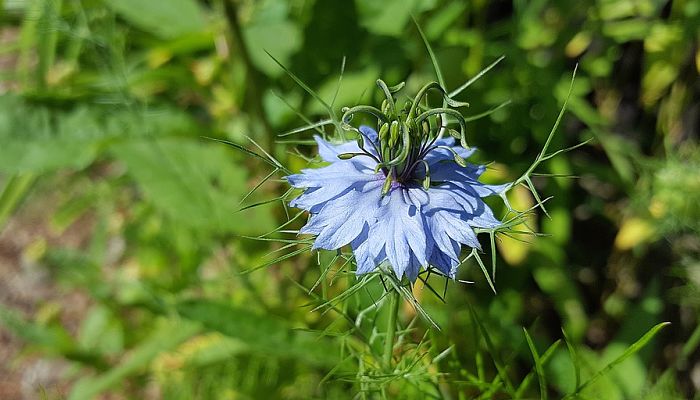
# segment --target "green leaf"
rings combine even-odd
[[[83,168],[93,161],[97,153],[96,139],[101,131],[93,115],[85,108],[80,108],[68,113],[53,113],[47,107],[31,107],[15,96],[1,96],[0,101],[0,140],[3,144],[0,150],[0,172],[14,173],[41,172],[62,167]]]
[[[100,106],[92,106],[80,105],[68,111],[62,109],[35,105],[17,96],[5,95],[0,98],[0,172],[9,174],[42,173],[64,168],[83,169],[92,163],[108,145],[116,139],[125,139],[164,136],[176,134],[190,134],[194,128],[192,121],[186,114],[170,109],[153,109],[146,111]]]
[[[564,336],[569,354],[570,359],[574,369],[574,379],[575,379],[574,383],[576,390],[580,386],[581,376],[581,370],[579,357],[574,346],[574,344],[571,340],[565,329],[561,329]]]
[[[419,0],[388,0],[379,2],[370,0],[356,0],[356,5],[361,18],[360,20],[363,26],[371,32],[378,35],[397,36],[401,36],[404,32],[406,25],[410,19],[412,13],[418,13],[425,9],[430,8],[433,1]]]
[[[274,357],[291,358],[303,361],[313,365],[334,366],[339,362],[340,348],[326,338],[314,333],[300,330],[293,330],[282,320],[269,315],[259,315],[248,310],[204,300],[196,300],[177,304],[176,308],[180,315],[185,318],[202,323],[206,328],[217,331],[229,337],[237,339],[245,343],[252,352],[263,354]]]
[[[7,178],[6,182],[1,183],[2,188],[0,191],[0,232],[5,225],[4,224],[19,204],[26,193],[30,189],[35,177],[33,174],[25,174],[23,175],[15,175]]]
[[[105,0],[106,4],[130,23],[143,30],[165,39],[172,38],[203,30],[206,25],[200,9],[196,1],[191,0],[146,1],[140,0]]]
[[[0,326],[9,331],[23,340],[31,344],[41,346],[52,353],[66,354],[71,352],[75,349],[75,345],[69,334],[63,328],[56,326],[45,326],[31,322],[26,320],[15,311],[0,305]]]
[[[269,212],[254,210],[238,212],[240,199],[246,195],[247,174],[244,169],[236,166],[230,158],[231,153],[226,147],[213,144],[205,144],[185,139],[170,138],[166,139],[143,141],[131,141],[116,145],[111,150],[117,159],[125,164],[129,173],[135,180],[144,196],[168,216],[193,228],[218,233],[257,233],[271,229],[273,225],[272,217]]]
[[[293,54],[301,48],[302,42],[302,34],[298,25],[287,19],[287,6],[285,2],[277,1],[259,2],[251,18],[242,28],[243,38],[247,45],[251,60],[256,67],[269,76],[280,76],[283,72],[278,67],[276,62],[267,55],[268,52],[283,64],[288,65]]]
[[[470,303],[467,303],[472,321],[476,326],[484,341],[488,352],[491,357],[500,378],[504,383],[505,387],[510,394],[514,394],[515,389],[508,375],[508,372],[501,356],[499,355],[498,350],[495,346],[486,328],[482,323],[478,315]]]
[[[74,386],[68,398],[70,400],[92,399],[99,394],[119,384],[127,377],[138,373],[146,369],[150,363],[158,354],[174,348],[197,333],[200,329],[198,325],[177,320],[175,321],[165,321],[159,325],[149,337],[129,352],[119,364],[103,374],[78,380]]]
[[[566,398],[570,398],[575,396],[597,380],[606,375],[619,364],[639,351],[649,342],[654,338],[659,331],[670,324],[670,322],[665,322],[657,324],[653,327],[638,340],[630,346],[618,357],[596,373],[584,383],[579,386],[575,392],[565,397]]]
[[[318,96],[323,99],[324,103],[329,104],[334,98],[336,106],[354,106],[370,98],[375,87],[375,82],[379,72],[377,68],[373,66],[368,66],[357,72],[345,72],[340,86],[338,90],[338,79],[334,77],[328,78],[318,89]],[[327,109],[322,104],[312,103],[309,108],[309,113],[319,113]]]
[[[102,305],[94,305],[82,322],[80,329],[78,343],[80,347],[86,350],[92,350],[104,354],[117,354],[123,350],[123,345],[124,339],[123,334],[123,330],[119,321],[114,316],[110,309]]]
[[[540,398],[543,400],[547,400],[547,387],[544,370],[541,360],[536,348],[532,339],[527,331],[527,329],[523,327],[523,331],[525,336],[535,364],[535,368],[539,383],[540,391]]]

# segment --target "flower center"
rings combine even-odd
[[[420,89],[415,98],[406,100],[402,107],[398,107],[394,95],[404,87],[403,83],[390,88],[380,79],[376,83],[386,97],[380,109],[371,106],[363,105],[343,109],[344,114],[342,120],[343,128],[358,132],[358,143],[361,153],[346,153],[339,155],[342,160],[362,155],[371,157],[377,161],[376,172],[382,171],[386,177],[383,193],[386,194],[391,188],[393,182],[404,184],[420,180],[427,191],[430,186],[430,174],[429,165],[424,159],[429,152],[437,148],[445,148],[452,152],[455,162],[463,166],[467,163],[450,147],[436,145],[436,141],[447,132],[460,140],[463,147],[468,148],[465,137],[466,122],[462,116],[454,107],[469,105],[451,99],[445,90],[436,82],[431,82]],[[357,113],[370,114],[378,119],[378,139],[369,138],[360,130],[349,125],[350,120]],[[429,107],[427,95],[430,90],[439,91],[443,98],[443,107]],[[459,125],[459,132],[449,127],[447,117],[453,117]],[[417,168],[422,165],[425,172],[422,176],[416,176]],[[373,151],[366,150],[366,141]]]

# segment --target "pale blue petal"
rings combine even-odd
[[[454,154],[450,150],[443,148],[434,148],[426,155],[424,159],[431,166],[441,161],[450,161],[454,162]],[[455,143],[453,138],[446,139],[441,139],[437,140],[434,146],[444,146],[451,147],[454,152],[458,154],[461,158],[466,159],[472,156],[477,149],[474,146],[468,149],[458,146],[451,146]]]
[[[511,185],[511,183],[496,185],[491,185],[476,183],[477,184],[472,184],[472,188],[482,197],[486,197],[495,195],[499,195],[506,191]]]
[[[421,267],[425,264],[421,264],[415,256],[414,254],[410,254],[409,261],[405,271],[406,275],[410,281],[415,281],[417,278]]]
[[[436,212],[431,215],[426,216],[427,221],[435,246],[444,254],[453,259],[458,260],[460,251],[458,243],[453,240],[444,228],[445,222],[445,218],[442,216],[443,212]]]
[[[382,189],[378,188],[371,192],[361,192],[354,190],[350,191],[324,206],[318,216],[325,222],[316,239],[313,248],[322,248],[330,250],[337,249],[353,241],[368,223],[374,223],[375,213],[378,208]]]
[[[355,153],[360,151],[359,147],[356,142],[352,141],[337,145],[334,145],[327,141],[326,141],[319,136],[315,134],[314,138],[318,145],[318,151],[323,161],[334,163],[340,161],[341,161],[337,156],[342,153],[346,153],[350,152]]]
[[[300,174],[292,175],[285,177],[291,186],[299,188],[312,188],[325,186],[330,183],[345,184],[352,182],[378,180],[378,174],[374,174],[372,170],[365,169],[355,163],[345,161],[331,164],[322,168],[308,169],[302,170]]]
[[[359,127],[359,129],[360,133],[366,138],[370,140],[371,142],[376,144],[378,141],[378,133],[372,128],[368,126],[364,125],[363,125]]]
[[[454,279],[456,275],[457,268],[459,264],[459,260],[453,259],[437,249],[434,249],[431,255],[430,264],[434,267],[441,273],[444,275]]]
[[[344,153],[359,153],[361,151],[356,141],[351,141],[335,145],[326,141],[316,134],[314,138],[318,145],[319,153],[323,161],[334,163],[348,160],[341,160],[337,155]],[[369,169],[373,169],[376,165],[376,161],[367,156],[356,156],[349,161],[353,163],[357,164]],[[376,151],[372,145],[366,142],[363,148],[376,156]]]
[[[432,245],[428,242],[433,239],[426,235],[425,226],[422,213],[420,213],[418,207],[407,201],[407,190],[399,187],[390,191],[383,200],[383,205],[378,210],[376,214],[378,222],[371,228],[369,240],[378,243],[383,243],[388,258],[398,277],[402,276],[410,265],[410,257],[412,253],[420,265],[426,265]]]

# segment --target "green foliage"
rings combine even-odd
[[[164,39],[173,39],[191,33],[199,32],[205,28],[206,24],[198,3],[194,0],[174,0],[167,3],[147,2],[136,0],[106,0],[104,4],[117,12],[123,18],[135,26]]]
[[[231,161],[230,153],[223,147],[174,138],[160,140],[131,141],[112,146],[112,152],[117,160],[123,163],[145,196],[174,220],[185,224],[190,227],[208,232],[224,233],[228,232],[253,233],[273,229],[271,214],[254,210],[239,212],[238,199],[244,198],[247,173],[243,168],[235,166]],[[255,227],[246,222],[251,220],[256,220]]]

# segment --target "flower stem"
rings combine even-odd
[[[391,369],[393,350],[396,332],[397,320],[400,300],[398,290],[392,290],[389,294],[390,298],[389,318],[387,324],[384,353],[383,356],[383,361],[384,365],[387,370]]]

